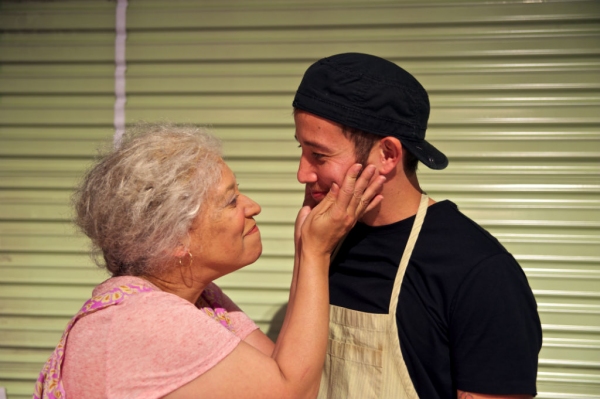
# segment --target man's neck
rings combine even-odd
[[[382,193],[384,198],[380,205],[363,216],[360,221],[370,226],[381,226],[391,224],[408,218],[416,214],[420,203],[422,193],[415,173],[411,178],[399,179],[396,178],[385,183]],[[435,201],[429,200],[430,205]]]

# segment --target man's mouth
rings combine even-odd
[[[324,199],[328,192],[329,191],[311,190],[311,196],[315,201],[319,202]]]

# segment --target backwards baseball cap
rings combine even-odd
[[[446,156],[425,140],[425,135],[430,108],[427,92],[412,75],[392,62],[372,55],[357,53],[344,53],[321,59],[307,69],[294,98],[293,107],[302,110],[343,125],[377,135],[396,137],[420,162],[433,169],[443,169],[449,164]]]

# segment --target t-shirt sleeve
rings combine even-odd
[[[110,390],[109,397],[161,397],[198,377],[213,367],[233,351],[241,339],[192,304],[177,296],[161,292],[153,292],[133,297],[120,306],[120,315],[111,326],[105,326],[111,335],[108,349]]]
[[[233,327],[235,335],[242,339],[246,338],[249,334],[259,328],[234,302],[214,283],[212,283],[206,288],[211,291],[211,295],[216,299],[221,307],[227,311]]]
[[[475,267],[466,277],[453,299],[450,318],[450,346],[452,350],[452,367],[455,373],[457,389],[469,392],[492,394],[536,394],[536,380],[538,357],[542,339],[541,328],[536,302],[523,271],[510,254],[500,254],[487,259]]]

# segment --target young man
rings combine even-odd
[[[524,273],[510,253],[490,234],[460,212],[452,201],[433,201],[421,191],[416,171],[418,161],[433,169],[444,169],[448,163],[446,156],[424,140],[429,114],[428,93],[413,76],[393,63],[371,55],[346,53],[318,60],[306,72],[293,101],[296,136],[302,151],[297,177],[306,187],[306,202],[315,204],[325,196],[333,183],[340,184],[346,171],[353,163],[374,164],[379,174],[386,176],[381,204],[363,217],[343,241],[330,267],[330,338],[319,398],[530,398],[535,396],[538,355],[542,339],[536,303]]]

